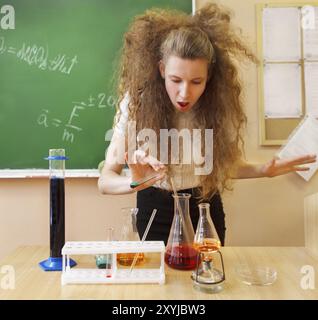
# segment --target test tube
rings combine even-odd
[[[113,254],[111,253],[105,255],[105,259],[106,277],[108,278],[112,277]],[[106,230],[106,241],[110,242],[113,241],[114,232],[114,228],[112,227],[108,227]]]

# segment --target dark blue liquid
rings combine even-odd
[[[61,257],[61,251],[64,245],[65,241],[65,186],[63,178],[51,178],[50,181],[50,257]]]

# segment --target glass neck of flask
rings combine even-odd
[[[210,235],[211,237],[211,227],[209,219],[210,215],[210,205],[207,203],[203,203],[199,204],[199,218],[196,232],[194,242],[197,243],[203,243],[204,239],[209,237]]]
[[[189,200],[191,196],[190,194],[178,194],[177,196],[173,195],[174,201],[174,206],[175,214],[178,214],[182,216],[185,216],[189,214]]]
[[[123,208],[121,209],[123,217],[124,225],[124,230],[127,230],[125,229],[135,232],[137,232],[137,218],[138,208],[128,207],[127,208]]]
[[[199,205],[200,220],[201,218],[203,219],[207,219],[210,215],[210,205],[207,203],[203,203]]]

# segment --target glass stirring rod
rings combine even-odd
[[[145,231],[142,238],[141,243],[142,245],[147,235],[152,223],[157,211],[157,209],[154,209],[148,223]],[[130,269],[130,273],[131,273],[134,267],[138,257],[139,253],[136,253],[134,257],[134,259],[131,265]]]

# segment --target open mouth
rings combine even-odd
[[[189,102],[177,102],[178,105],[182,108],[184,108],[188,106],[189,104]]]

